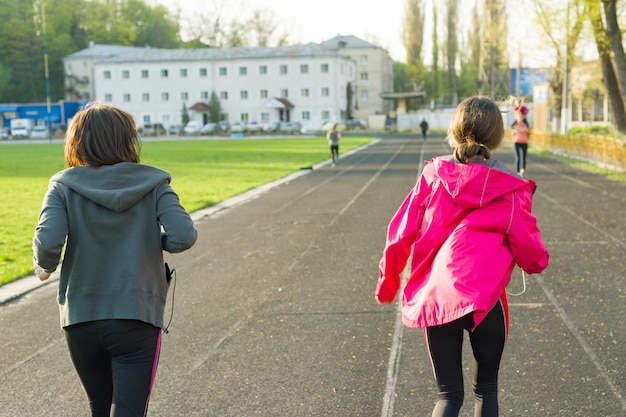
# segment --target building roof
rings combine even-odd
[[[150,50],[150,47],[137,47],[131,46],[109,45],[100,45],[91,43],[89,47],[81,50],[65,57],[65,59],[70,58],[107,58],[131,52],[135,52],[136,53],[145,50]]]
[[[199,112],[205,112],[209,111],[209,108],[207,104],[202,102],[197,102],[189,108],[191,110]]]
[[[339,35],[338,35],[328,40],[322,42],[321,45],[331,49],[346,49],[379,48],[379,46],[373,44],[359,38],[353,35]]]
[[[263,58],[323,57],[342,58],[346,57],[319,44],[313,43],[308,44],[270,47],[240,47],[224,48],[170,49],[140,48],[118,54],[107,59],[107,63],[144,62],[195,61],[222,60],[231,60]]]

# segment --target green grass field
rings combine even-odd
[[[325,138],[319,138],[229,140],[200,140],[144,141],[141,162],[167,170],[172,174],[172,186],[178,194],[184,207],[190,212],[215,204],[228,198],[329,158],[329,151]],[[0,145],[0,194],[4,203],[0,206],[0,286],[32,272],[32,237],[49,179],[54,173],[64,169],[63,143],[41,144],[23,144]],[[370,142],[372,138],[343,137],[341,143],[341,153]]]

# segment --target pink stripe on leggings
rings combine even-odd
[[[157,369],[160,355],[161,342],[163,331],[159,331],[156,348],[155,353],[150,384],[150,388],[146,402],[144,413],[144,417],[147,415],[148,408],[150,397],[153,387],[156,376]]]

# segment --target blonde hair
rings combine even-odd
[[[66,133],[65,160],[67,167],[80,166],[86,165],[95,167],[105,165],[110,165],[120,162],[133,162],[137,163],[140,161],[141,143],[136,123],[132,115],[121,109],[111,105],[100,103],[91,103],[75,115],[70,124]]]
[[[462,101],[453,113],[448,131],[448,142],[454,150],[454,158],[461,163],[467,163],[470,158],[480,155],[487,159],[491,159],[491,153],[501,145],[504,135],[504,126],[500,110],[495,102],[486,96],[473,96]]]

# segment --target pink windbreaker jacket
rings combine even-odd
[[[409,327],[419,328],[445,324],[474,311],[474,328],[481,322],[504,292],[516,263],[527,273],[539,273],[548,265],[549,257],[531,209],[535,182],[522,179],[502,163],[492,160],[481,163],[457,164],[451,156],[434,158],[427,163],[416,185],[399,208],[389,224],[386,245],[379,266],[379,278],[375,295],[378,302],[393,303],[401,283],[401,276],[413,247],[411,273],[403,291],[402,304],[403,323]]]

